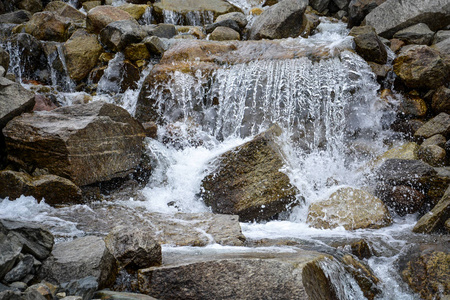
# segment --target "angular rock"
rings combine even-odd
[[[219,26],[212,32],[210,36],[210,40],[224,41],[225,40],[240,40],[240,33],[228,27]]]
[[[144,38],[146,34],[139,24],[136,20],[132,19],[133,20],[122,20],[113,22],[108,24],[105,28],[101,30],[100,35],[100,39],[103,44],[109,49],[113,51],[118,52],[124,49],[128,45],[134,43],[138,43]]]
[[[400,101],[400,104],[397,109],[402,116],[402,117],[411,118],[418,118],[425,117],[425,116],[427,112],[427,105],[425,101],[417,95],[413,95],[409,94],[408,95],[404,95]]]
[[[0,231],[0,280],[2,280],[5,275],[12,269],[18,260],[22,249],[22,244],[13,237],[9,237],[4,234]],[[2,228],[2,224],[0,221],[0,229]]]
[[[423,147],[431,145],[436,145],[441,147],[444,148],[447,141],[445,137],[444,136],[440,134],[437,134],[423,141],[423,143],[419,146],[422,147]]]
[[[330,2],[330,0],[312,0],[308,2],[311,7],[319,12],[323,12],[328,6]]]
[[[21,10],[25,10],[30,12],[33,14],[42,11],[43,7],[42,1],[40,0],[17,0],[19,1],[15,1],[14,5],[19,9]]]
[[[100,290],[102,291],[97,291],[94,295],[95,300],[96,299],[107,300],[157,300],[157,299],[147,295],[135,293],[119,292],[112,291],[108,290]]]
[[[426,123],[422,126],[414,133],[414,137],[420,139],[424,139],[432,137],[434,135],[439,134],[443,135],[447,140],[450,136],[450,115],[443,112],[433,118]]]
[[[146,11],[149,7],[149,5],[140,5],[128,3],[127,4],[121,5],[117,7],[125,11],[131,15],[134,19],[138,21],[145,13]]]
[[[132,61],[147,60],[151,57],[150,53],[145,43],[135,43],[135,44],[131,44],[126,47],[123,52],[124,52],[125,58]]]
[[[31,255],[25,255],[13,269],[12,269],[5,275],[4,280],[5,282],[10,283],[18,281],[22,279],[32,271],[34,263],[35,258]]]
[[[307,222],[316,228],[335,228],[342,225],[346,230],[353,230],[363,228],[379,228],[390,225],[392,221],[389,213],[386,207],[382,201],[374,196],[362,190],[351,188],[342,188],[335,192],[327,199],[310,205],[307,218]]]
[[[73,295],[76,297],[80,297],[80,300],[88,300],[92,299],[95,292],[99,287],[98,279],[94,276],[88,276],[81,279],[75,279],[70,281],[66,283],[61,283],[61,288],[65,290],[67,295]]]
[[[25,112],[31,111],[35,105],[35,101],[34,94],[28,90],[24,88],[18,83],[9,80],[3,77],[0,77],[0,130],[5,127],[7,123],[17,116]]]
[[[156,36],[151,36],[144,39],[143,42],[146,46],[149,53],[157,55],[161,55],[164,53],[165,49],[164,50],[164,45],[160,38]]]
[[[50,111],[56,108],[57,108],[56,104],[50,99],[46,97],[43,95],[38,94],[34,96],[35,100],[35,104],[33,108],[33,111]]]
[[[367,14],[369,13],[379,5],[385,2],[387,0],[353,0],[349,3],[348,12],[348,27],[350,28],[355,26],[359,26]]]
[[[168,39],[172,38],[177,35],[177,31],[176,27],[172,24],[159,24],[157,25],[152,25],[142,26],[142,28],[146,31],[149,36],[155,36],[161,38],[168,38]]]
[[[98,6],[88,11],[87,15],[86,24],[86,28],[89,32],[98,33],[109,24],[116,21],[123,20],[135,20],[130,14],[125,11],[115,7],[107,5],[101,5],[103,6]]]
[[[32,15],[29,11],[23,10],[17,10],[19,11],[15,11],[3,14],[0,15],[0,23],[6,23],[21,24],[26,22],[30,20],[32,16]]]
[[[7,73],[9,66],[10,58],[9,53],[2,48],[0,46],[0,66],[4,67],[5,73]],[[1,77],[3,77],[2,75]]]
[[[432,45],[431,48],[436,50],[440,52],[442,54],[447,55],[447,57],[450,56],[450,39],[446,39],[438,43]]]
[[[253,40],[256,39],[278,39],[299,36],[302,31],[302,18],[308,4],[308,1],[302,0],[285,0],[265,10],[254,22],[249,31],[249,39]]]
[[[376,194],[385,203],[390,207],[394,209],[397,214],[401,216],[417,212],[422,206],[425,200],[425,195],[421,192],[411,187],[404,185],[398,185],[396,186],[388,185],[377,186]]]
[[[426,1],[406,0],[388,0],[372,10],[365,18],[366,25],[373,26],[375,29],[378,35],[387,38],[391,38],[395,32],[416,24],[419,23],[424,23],[428,25],[431,30],[435,31],[441,29],[450,24],[450,4],[445,0],[432,0]]]
[[[430,30],[428,26],[422,22],[418,24],[414,25],[399,31],[394,34],[392,37],[403,41],[407,44],[429,45],[434,35],[434,32]]]
[[[38,200],[45,199],[46,203],[51,205],[66,204],[75,204],[82,203],[82,193],[81,189],[69,180],[55,175],[42,175],[33,177],[25,173],[12,171],[0,171],[0,197],[8,197],[12,200],[18,198],[22,195],[28,196],[32,196]]]
[[[433,209],[420,218],[414,227],[412,232],[421,233],[430,233],[438,231],[445,232],[444,225],[446,221],[450,218],[450,186],[443,196],[439,201],[433,208]]]
[[[83,13],[72,6],[64,2],[60,1],[51,1],[46,5],[45,10],[53,13],[59,16],[70,19],[71,21],[75,23],[82,24],[85,22],[86,18],[86,14]]]
[[[70,23],[66,20],[51,12],[45,11],[44,12],[40,12],[33,15],[29,22],[26,23],[24,27],[24,31],[32,35],[39,40],[53,41],[62,42],[66,41],[68,37],[68,30]]]
[[[402,51],[394,61],[393,67],[395,72],[408,87],[413,88],[424,88],[433,89],[441,86],[447,80],[450,73],[450,65],[445,61],[445,57],[439,52],[427,46],[421,45],[407,47],[406,51]]]
[[[380,166],[376,172],[377,176],[380,181],[393,186],[402,185],[406,185],[410,186],[419,190],[423,189],[423,185],[433,176],[437,173],[433,168],[424,162],[419,160],[399,159],[388,159]]]
[[[5,290],[7,291],[0,292],[0,299],[3,300],[23,300],[23,298],[20,292],[15,291],[11,290]]]
[[[450,30],[441,30],[437,32],[436,32],[433,38],[432,43],[432,44],[436,44],[441,42],[445,40],[450,38]]]
[[[355,27],[350,31],[349,35],[353,36],[355,42],[356,48],[356,52],[363,57],[366,61],[372,61],[376,63],[385,64],[387,61],[387,55],[386,48],[377,35],[373,27],[367,26],[361,26],[359,27]]]
[[[52,174],[67,178],[78,185],[85,185],[100,181],[105,181],[118,177],[122,177],[132,172],[139,163],[142,149],[142,143],[145,133],[141,125],[125,110],[117,106],[99,101],[95,101],[91,103],[59,108],[49,112],[36,112],[32,114],[23,114],[7,124],[3,131],[6,141],[9,159],[21,164],[46,169]]]
[[[436,91],[433,96],[432,100],[431,107],[436,114],[443,112],[449,114],[450,112],[450,88],[446,88],[445,86],[440,86]]]
[[[241,29],[245,28],[248,22],[245,16],[242,12],[232,12],[230,13],[229,13],[218,16],[216,20],[215,19],[215,23],[218,23],[227,20],[232,20],[236,22]]]
[[[116,276],[117,268],[115,260],[106,247],[102,238],[93,236],[81,237],[69,242],[63,242],[55,245],[51,255],[48,259],[44,261],[38,277],[57,284],[82,279],[89,276],[93,276],[97,281],[99,288],[107,287],[114,282]]]
[[[140,77],[140,73],[138,68],[128,60],[125,60],[125,56],[121,53],[117,53],[113,60],[108,63],[108,68],[100,80],[97,90],[108,93],[122,93],[129,89],[137,89],[137,82]]]
[[[161,247],[158,242],[154,238],[155,235],[152,231],[135,227],[116,226],[105,238],[105,244],[109,251],[115,258],[121,267],[133,270],[141,269],[160,265],[162,261]]]
[[[424,146],[421,146],[418,152],[418,155],[420,159],[429,164],[436,167],[445,165],[446,163],[446,151],[441,147],[437,145],[428,145]]]
[[[347,8],[350,1],[351,0],[332,0],[335,5],[340,9],[338,10],[343,10]]]
[[[232,20],[223,20],[225,21],[217,22],[205,26],[205,30],[207,34],[212,33],[216,28],[221,27],[226,27],[232,29],[237,32],[240,32],[241,30],[239,26],[236,21]]]
[[[201,195],[205,203],[216,213],[237,214],[243,222],[255,220],[267,220],[279,213],[286,211],[288,207],[295,203],[297,191],[290,183],[287,175],[279,171],[284,163],[282,151],[275,138],[282,133],[278,126],[274,126],[267,131],[259,135],[252,140],[220,156],[215,171],[203,179]]]

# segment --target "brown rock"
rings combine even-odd
[[[117,7],[125,11],[131,15],[134,19],[138,20],[143,16],[146,11],[150,6],[148,5],[141,5],[128,3],[123,5],[121,5]]]
[[[148,60],[150,58],[150,54],[145,43],[135,43],[135,44],[131,44],[127,46],[124,50],[124,54],[126,59],[128,59],[132,61],[144,60]]]
[[[444,112],[448,114],[450,114],[450,88],[446,88],[445,86],[440,86],[436,91],[433,96],[432,100],[431,107],[436,114],[439,113]]]
[[[427,112],[427,105],[425,101],[417,95],[415,94],[411,94],[411,93],[407,95],[404,95],[401,100],[398,110],[402,115],[403,117],[414,118],[420,118],[425,116]]]
[[[142,124],[143,126],[147,137],[153,138],[157,138],[157,133],[158,127],[156,123],[154,122],[146,122]]]
[[[377,188],[377,194],[387,205],[395,210],[395,212],[401,216],[417,212],[423,205],[425,200],[425,196],[422,192],[415,189],[409,186],[403,185],[398,185],[394,186],[390,185],[382,185]]]
[[[414,137],[421,139],[425,139],[437,134],[440,134],[447,138],[450,138],[450,115],[443,112],[433,118],[426,123],[422,126],[415,132]]]
[[[430,233],[438,231],[443,231],[445,222],[450,218],[450,188],[447,189],[444,195],[434,207],[431,211],[422,216],[413,228],[413,232],[420,233]]]
[[[61,1],[50,1],[45,8],[45,11],[48,11],[62,17],[67,18],[76,23],[82,24],[84,23],[86,19],[86,15],[73,7],[70,5]]]
[[[446,164],[446,151],[441,147],[437,145],[425,145],[427,146],[422,146],[419,148],[418,155],[420,159],[433,166],[442,166]]]
[[[109,24],[115,21],[124,20],[135,20],[130,14],[125,11],[115,7],[107,5],[103,5],[95,7],[88,11],[86,22],[86,29],[90,32],[98,33]]]
[[[210,36],[210,40],[224,41],[225,40],[240,40],[240,34],[236,31],[230,28],[222,26],[219,26],[212,32]]]
[[[384,45],[379,38],[376,33],[373,27],[367,26],[361,26],[359,27],[355,27],[350,31],[349,35],[353,36],[356,46],[356,52],[364,58],[365,60],[370,61],[377,63],[384,64],[387,62],[387,53]]]
[[[406,43],[401,40],[397,39],[392,39],[390,40],[391,44],[390,48],[393,52],[398,53],[400,50],[405,44]]]
[[[68,36],[68,30],[70,23],[65,19],[56,15],[51,12],[45,11],[43,12],[35,13],[32,17],[29,22],[26,23],[24,27],[24,31],[32,35],[39,40],[55,41],[59,42],[63,42],[67,40]]]
[[[36,95],[35,96],[35,104],[33,108],[33,111],[49,111],[54,109],[58,107],[48,98],[43,95],[38,95],[40,94]]]

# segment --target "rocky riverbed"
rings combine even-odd
[[[386,0],[224,0],[96,1],[0,0],[0,299],[440,299],[450,298],[450,139],[450,5],[448,1]]]

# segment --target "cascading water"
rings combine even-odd
[[[211,11],[190,11],[185,14],[181,14],[177,12],[169,10],[163,10],[163,22],[165,23],[177,25],[203,26],[205,24],[210,24],[214,22],[214,13]]]

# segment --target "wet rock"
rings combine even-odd
[[[440,134],[447,138],[450,138],[450,115],[443,112],[433,118],[426,123],[422,126],[415,132],[414,137],[418,139],[425,139],[437,134]]]
[[[42,175],[33,177],[25,173],[12,171],[0,171],[0,197],[8,197],[12,200],[18,198],[22,195],[28,196],[32,196],[39,200],[45,199],[45,202],[50,205],[82,203],[82,193],[79,187],[78,187],[68,179],[53,175]]]
[[[155,235],[152,231],[135,227],[116,226],[105,238],[106,246],[111,254],[113,255],[121,267],[133,270],[136,270],[160,265],[162,260],[161,247],[154,238]]]
[[[300,251],[294,255],[278,255],[274,254],[269,257],[257,253],[253,254],[247,254],[245,258],[232,257],[223,259],[213,258],[206,261],[182,263],[164,267],[143,269],[138,271],[139,287],[140,291],[158,299],[226,299],[230,298],[243,299],[307,299],[306,288],[302,281],[302,272],[307,264],[323,256],[319,253],[306,251]]]
[[[29,22],[26,23],[24,27],[24,31],[32,35],[39,40],[53,41],[62,42],[66,41],[68,37],[68,30],[70,23],[66,20],[53,13],[48,11],[43,11],[45,12],[40,12],[33,15]]]
[[[32,15],[29,11],[23,10],[17,10],[19,11],[15,11],[3,14],[0,15],[0,23],[6,23],[21,24],[26,22],[30,20],[32,16]]]
[[[207,34],[212,33],[213,31],[219,27],[225,27],[235,30],[233,31],[239,32],[241,31],[239,26],[236,21],[232,20],[223,20],[225,21],[217,22],[205,26],[205,30]]]
[[[21,293],[19,292],[14,291],[10,290],[5,290],[7,291],[0,292],[0,299],[3,300],[23,300]]]
[[[9,236],[9,237],[4,233],[0,232],[0,254],[1,252],[0,259],[0,280],[12,269],[18,260],[22,249],[22,244],[13,237]],[[0,221],[0,229],[3,227]]]
[[[447,56],[447,58],[450,54],[450,39],[446,39],[442,41],[431,46],[431,48],[432,48],[438,51],[442,54],[448,55]]]
[[[93,236],[81,237],[69,242],[63,242],[55,245],[53,249],[52,254],[48,259],[44,261],[41,269],[39,273],[39,277],[46,280],[57,284],[82,279],[89,276],[95,277],[99,288],[107,287],[114,282],[117,269],[115,260],[106,247],[102,238]]]
[[[114,61],[112,61],[108,64],[108,68],[102,77],[99,83],[98,89],[104,92],[115,93],[122,93],[129,89],[137,89],[137,82],[140,77],[140,73],[138,68],[128,60],[125,60],[123,54],[119,53],[120,57],[115,57]]]
[[[384,64],[387,62],[387,53],[384,45],[378,37],[373,27],[367,26],[362,26],[358,27],[353,27],[349,34],[349,35],[353,36],[355,43],[356,47],[355,49],[358,54],[362,56],[365,60],[370,61],[377,63]]]
[[[446,88],[445,86],[442,86],[437,89],[432,98],[431,109],[437,114],[443,112],[447,113],[448,115],[450,112],[450,88]]]
[[[372,10],[365,18],[366,25],[373,26],[378,34],[386,38],[391,38],[393,34],[403,29],[418,23],[425,23],[433,31],[443,28],[450,23],[450,7],[446,0],[435,0],[418,2],[414,0],[388,0]]]
[[[107,5],[103,5],[95,7],[88,11],[87,15],[86,24],[86,29],[91,32],[98,33],[109,24],[116,21],[123,20],[135,20],[130,14],[125,11],[115,7]]]
[[[9,80],[3,77],[0,77],[0,130],[10,121],[15,117],[27,111],[31,111],[35,103],[35,99],[33,93],[24,88],[19,84]]]
[[[64,2],[60,1],[50,1],[45,8],[45,11],[48,11],[53,13],[56,15],[66,18],[70,19],[72,22],[77,23],[81,25],[85,23],[86,17],[86,15],[72,6]]]
[[[253,40],[266,39],[278,39],[290,37],[295,37],[299,36],[301,32],[303,14],[305,11],[309,1],[299,0],[286,0],[272,6],[263,12],[254,22],[249,31],[249,39]]]
[[[33,108],[33,111],[50,111],[56,108],[58,108],[57,107],[53,101],[43,95],[38,94],[36,95],[35,96],[35,104]]]
[[[366,298],[371,300],[375,299],[377,295],[381,294],[382,292],[377,286],[380,280],[375,276],[369,266],[355,258],[351,255],[347,254],[342,257],[341,261],[344,263],[344,267],[353,277],[356,281],[360,288]]]
[[[107,300],[157,300],[157,299],[147,295],[134,293],[121,292],[117,292],[108,290],[100,290],[102,291],[97,291],[94,295],[95,300],[96,299]]]
[[[6,74],[9,67],[10,58],[9,53],[2,48],[0,46],[0,66],[4,68]],[[2,75],[1,77],[3,77]]]
[[[421,208],[424,203],[425,199],[425,195],[421,192],[409,186],[403,185],[383,185],[377,187],[376,194],[379,197],[400,216],[417,212]]]
[[[423,251],[420,255],[415,255],[407,264],[406,268],[402,271],[402,275],[414,292],[419,293],[422,299],[446,299],[450,294],[450,285],[449,281],[450,267],[450,254],[446,252],[436,251],[429,253],[427,251]]]
[[[433,37],[432,44],[436,44],[441,42],[445,40],[450,38],[450,30],[438,30]]]
[[[144,39],[143,42],[146,46],[149,53],[156,55],[161,55],[163,54],[165,50],[164,48],[164,44],[161,40],[161,39],[156,36],[151,36]]]
[[[436,145],[441,147],[444,148],[446,143],[447,142],[445,137],[444,136],[440,134],[437,134],[423,141],[423,143],[419,146],[422,147],[423,147],[431,145]]]
[[[363,228],[379,228],[390,225],[392,221],[388,211],[383,202],[379,199],[365,191],[351,188],[341,188],[335,192],[327,199],[310,205],[307,220],[310,225],[316,228],[335,228],[342,225],[346,230],[351,230]]]
[[[219,26],[212,32],[210,36],[210,40],[224,41],[225,40],[240,40],[240,33],[228,27]]]
[[[446,164],[446,151],[441,147],[437,145],[427,145],[425,146],[421,146],[418,152],[418,155],[420,159],[433,166],[442,166]]]
[[[450,188],[447,188],[446,192],[436,205],[433,208],[433,209],[420,218],[414,227],[412,232],[421,233],[430,233],[438,231],[445,232],[444,225],[446,221],[450,218]]]
[[[360,240],[351,244],[351,246],[352,254],[356,256],[361,260],[365,258],[367,259],[371,257],[372,257],[373,253],[372,249],[366,241],[362,239],[363,240]]]
[[[34,264],[34,257],[31,255],[25,255],[13,269],[12,269],[5,275],[4,280],[5,282],[10,283],[21,280],[23,278],[31,272],[33,268]]]
[[[131,44],[126,47],[123,52],[124,52],[125,58],[132,61],[147,60],[151,57],[150,53],[145,43],[137,43],[135,44]]]
[[[388,159],[380,166],[376,172],[377,176],[379,180],[387,184],[395,186],[400,185],[405,185],[410,186],[419,190],[423,189],[425,183],[433,176],[437,173],[433,168],[424,162],[419,160],[399,159]]]
[[[314,31],[320,23],[320,19],[319,16],[313,13],[308,13],[308,10],[306,10],[304,15],[303,18],[302,31],[300,35],[301,37],[306,38],[310,36]]]
[[[407,44],[429,45],[434,35],[434,32],[430,30],[426,24],[421,23],[414,25],[399,31],[394,34],[392,37],[403,41]]]
[[[398,53],[400,50],[405,44],[406,43],[398,39],[391,39],[390,42],[391,43],[390,48],[393,52]]]
[[[311,7],[319,12],[323,12],[328,7],[330,0],[312,0],[308,2]]]
[[[127,45],[134,43],[138,43],[144,38],[146,34],[137,21],[133,19],[134,20],[122,20],[113,22],[108,24],[105,28],[101,30],[100,35],[100,39],[103,44],[109,49],[116,52],[123,50]]]
[[[34,166],[47,170],[52,174],[67,178],[78,185],[85,185],[127,175],[138,165],[142,148],[142,141],[145,136],[142,126],[125,110],[117,106],[99,101],[90,103],[59,108],[49,112],[36,112],[32,114],[24,114],[10,122],[3,130],[6,141],[9,159],[26,166]]]
[[[408,87],[413,88],[427,88],[432,89],[441,86],[447,79],[450,73],[450,65],[445,61],[445,57],[436,50],[424,45],[408,46],[406,50],[402,51],[394,61],[393,67],[395,72]]]
[[[219,23],[226,20],[232,20],[236,22],[241,29],[245,28],[246,27],[248,22],[244,14],[240,12],[233,12],[229,13],[218,16],[216,20],[215,19],[215,23]]]
[[[43,9],[42,1],[40,0],[17,0],[19,1],[15,2],[15,6],[20,10],[25,10],[30,12],[33,14],[42,11]]]
[[[161,38],[167,38],[169,39],[174,37],[177,33],[176,27],[172,24],[160,24],[156,25],[152,25],[144,26],[142,28],[146,31],[149,36],[155,36]]]
[[[387,0],[353,0],[349,3],[348,12],[348,25],[350,28],[355,26],[359,26],[367,14],[369,13],[375,8],[379,5],[385,2]]]
[[[138,21],[144,14],[149,7],[149,5],[141,5],[128,3],[123,5],[121,5],[117,7],[125,11],[131,15],[134,19]]]
[[[147,122],[142,124],[143,126],[147,137],[155,139],[156,137],[157,139],[157,134],[158,128],[157,124],[154,122]]]
[[[288,207],[295,204],[297,191],[290,183],[287,175],[279,171],[283,166],[284,161],[282,151],[275,138],[281,134],[281,129],[277,126],[273,126],[267,131],[257,136],[252,140],[220,156],[214,171],[203,180],[201,195],[205,203],[212,208],[213,212],[239,215],[240,221],[267,220],[279,213],[286,211]]]
[[[88,300],[92,299],[95,292],[99,287],[98,279],[94,276],[88,276],[84,278],[72,280],[66,283],[61,283],[61,288],[66,291],[66,294],[80,297],[83,300]]]
[[[389,71],[390,72],[392,69],[392,67],[388,65],[383,65],[372,62],[368,62],[369,66],[371,67],[372,71],[377,77],[377,81],[379,82],[383,82],[383,81],[387,76]]]
[[[425,116],[427,112],[427,105],[425,101],[417,95],[413,94],[409,94],[403,96],[400,101],[400,104],[397,109],[402,116],[403,117],[414,118],[418,118],[425,117]]]

